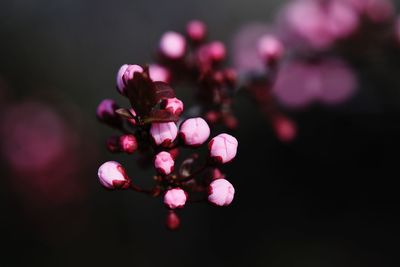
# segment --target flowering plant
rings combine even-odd
[[[184,120],[182,116],[184,108],[183,102],[175,97],[175,92],[167,83],[153,79],[148,67],[142,67],[138,65],[123,65],[117,73],[117,86],[118,92],[127,97],[131,105],[131,108],[120,108],[113,100],[107,99],[102,101],[97,108],[97,116],[100,121],[120,131],[123,135],[110,137],[107,141],[107,147],[112,152],[123,152],[132,155],[136,150],[139,155],[138,161],[152,162],[155,172],[154,178],[155,184],[153,188],[147,190],[140,187],[135,183],[134,179],[130,179],[122,165],[114,161],[109,161],[102,164],[97,172],[101,185],[110,190],[121,189],[130,189],[156,197],[163,196],[164,204],[169,210],[167,218],[167,226],[171,229],[177,229],[180,223],[176,210],[181,208],[190,200],[191,193],[202,192],[208,194],[208,201],[217,206],[227,206],[233,201],[234,189],[232,185],[219,170],[220,165],[230,162],[236,157],[238,143],[235,137],[225,133],[215,136],[208,144],[208,151],[201,166],[199,166],[201,145],[206,143],[209,138],[211,130],[207,122],[200,117],[189,118]],[[194,152],[178,163],[180,150],[184,148],[189,148]]]

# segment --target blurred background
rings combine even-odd
[[[130,192],[108,192],[99,186],[96,169],[103,161],[115,159],[124,163],[129,173],[139,181],[147,180],[151,172],[141,171],[129,157],[111,155],[104,146],[105,139],[114,132],[96,121],[95,112],[98,103],[104,98],[113,98],[123,105],[125,100],[115,91],[115,73],[123,63],[151,63],[160,35],[167,30],[183,31],[188,20],[199,19],[207,23],[211,38],[224,41],[232,52],[240,32],[247,27],[267,27],[274,22],[286,1],[278,0],[164,1],[86,1],[15,0],[0,2],[0,103],[1,165],[0,192],[2,252],[0,266],[271,266],[399,266],[400,233],[399,198],[398,189],[400,138],[400,45],[381,46],[379,42],[353,43],[346,51],[346,73],[336,72],[335,79],[350,81],[351,96],[333,105],[318,101],[298,106],[285,105],[285,93],[277,95],[282,110],[296,122],[298,130],[295,140],[289,143],[281,142],[275,135],[271,126],[248,98],[239,94],[235,111],[241,124],[234,134],[240,141],[238,158],[223,169],[236,188],[234,204],[226,208],[213,208],[205,203],[192,204],[182,211],[182,228],[176,232],[165,230],[164,223],[166,212],[160,200]],[[288,76],[302,77],[296,70],[297,65],[287,67]],[[361,55],[356,52],[372,44],[374,49]],[[393,8],[399,11],[400,1],[395,1]],[[187,95],[181,87],[177,94]],[[282,81],[284,89],[291,82]],[[231,61],[238,56],[230,54]]]

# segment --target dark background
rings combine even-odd
[[[99,186],[96,174],[100,162],[113,159],[122,160],[132,175],[144,180],[151,173],[138,170],[127,158],[109,154],[104,147],[104,139],[113,132],[97,122],[94,115],[96,107],[101,99],[109,97],[123,101],[114,89],[116,71],[121,64],[130,62],[142,64],[150,61],[160,35],[167,30],[182,30],[188,20],[195,18],[204,20],[209,26],[211,36],[229,43],[240,26],[253,21],[270,22],[283,1],[208,1],[49,1],[17,0],[0,2],[0,76],[4,85],[1,104],[36,99],[52,104],[56,108],[65,105],[72,107],[79,120],[77,132],[82,143],[92,148],[83,147],[76,151],[83,167],[72,179],[82,185],[83,197],[55,204],[53,197],[43,196],[38,202],[35,190],[21,180],[16,183],[6,161],[1,162],[0,195],[0,239],[2,244],[0,266],[271,266],[353,266],[399,266],[399,191],[400,109],[399,55],[395,52],[383,53],[377,61],[367,60],[354,63],[360,82],[358,93],[349,101],[334,108],[316,104],[300,111],[288,111],[299,126],[299,136],[292,144],[283,144],[276,139],[270,126],[247,98],[241,97],[238,102],[237,114],[242,124],[235,135],[240,141],[237,160],[223,169],[236,188],[235,200],[229,208],[213,208],[204,203],[190,205],[182,211],[182,228],[176,232],[169,232],[164,227],[165,210],[160,200],[129,192],[107,192]]]

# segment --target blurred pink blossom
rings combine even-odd
[[[259,40],[265,35],[271,33],[271,29],[267,24],[261,23],[251,23],[241,27],[234,36],[232,44],[232,53],[233,63],[236,69],[240,72],[246,72],[253,71],[260,72],[264,70],[265,65],[264,61],[260,56],[258,48]]]
[[[279,18],[281,31],[285,33],[286,41],[290,40],[290,44],[297,46],[299,38],[304,44],[309,45],[313,48],[318,49],[325,49],[332,45],[337,40],[349,36],[358,28],[359,22],[358,12],[354,9],[352,5],[340,0],[328,1],[302,0],[295,0],[286,5],[281,13]]]
[[[337,104],[345,101],[353,95],[357,87],[357,80],[353,71],[346,63],[338,59],[331,58],[322,60],[315,62],[309,62],[297,60],[288,62],[282,65],[279,71],[275,85],[273,89],[273,93],[282,104],[289,107],[303,107],[314,101],[317,101],[329,104]]]
[[[168,58],[173,59],[178,59],[183,57],[186,51],[186,41],[184,37],[179,33],[171,31],[170,31],[163,34],[160,41],[159,47],[161,54]]]

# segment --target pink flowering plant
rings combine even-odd
[[[131,190],[155,197],[162,197],[165,206],[169,211],[167,215],[166,224],[169,229],[177,229],[180,224],[179,216],[177,210],[182,209],[188,202],[207,200],[212,204],[218,206],[226,206],[232,202],[234,195],[233,186],[225,180],[225,176],[219,170],[220,166],[233,160],[236,156],[238,144],[236,138],[226,133],[218,135],[209,140],[211,131],[208,123],[201,117],[183,119],[184,106],[183,102],[177,98],[173,89],[168,83],[158,80],[160,74],[153,79],[149,66],[129,65],[124,65],[118,70],[116,82],[117,91],[129,100],[130,106],[126,108],[119,107],[113,100],[107,99],[102,101],[97,108],[97,116],[100,121],[119,131],[120,135],[110,137],[106,143],[108,150],[114,153],[138,154],[136,160],[140,164],[154,168],[154,186],[149,189],[142,188],[127,173],[124,167],[116,161],[107,161],[98,168],[98,177],[101,185],[109,190]],[[169,34],[167,38],[176,38],[171,46],[161,43],[167,54],[175,60],[185,46],[179,47],[181,40],[176,34]],[[180,155],[183,148],[192,152],[186,157]],[[220,179],[222,183],[214,183]],[[199,193],[205,197],[199,198]]]

